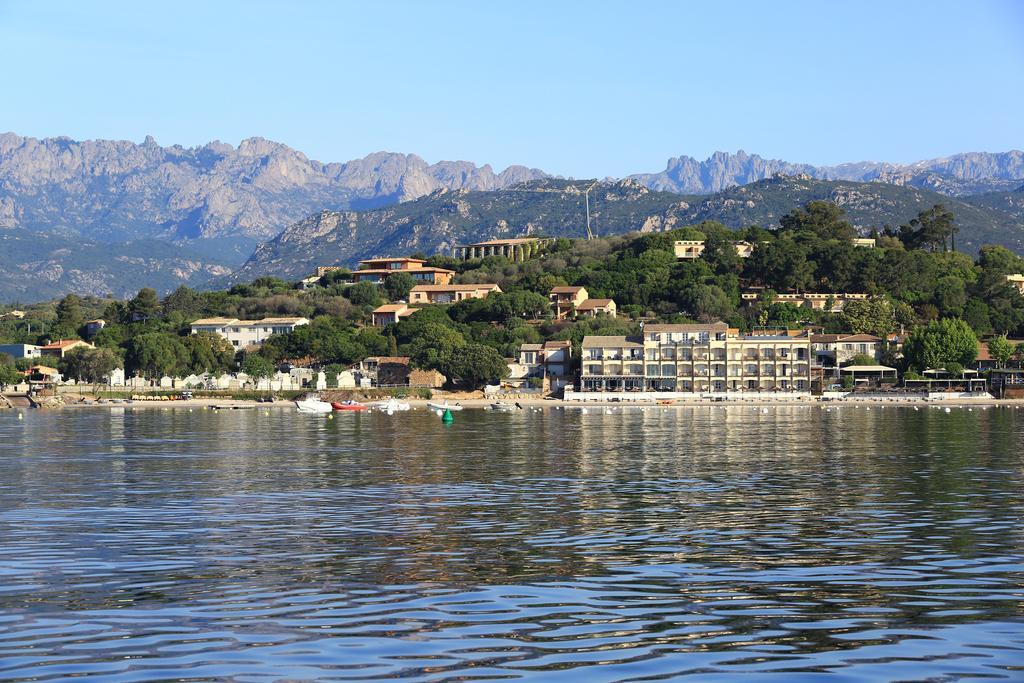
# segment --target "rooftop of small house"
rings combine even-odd
[[[577,309],[582,311],[607,307],[615,303],[612,299],[588,299],[577,306]]]
[[[413,287],[411,291],[418,292],[435,292],[458,291],[474,291],[484,289],[497,289],[499,285],[492,283],[483,283],[479,284],[460,284],[438,285],[417,285]]]

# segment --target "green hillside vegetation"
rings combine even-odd
[[[229,283],[250,280],[261,275],[296,278],[309,274],[317,265],[355,265],[359,259],[418,251],[450,254],[456,245],[495,238],[534,234],[564,237],[586,237],[585,190],[593,188],[589,194],[592,226],[597,233],[605,235],[657,229],[682,221],[678,214],[686,205],[682,196],[652,191],[634,182],[598,183],[591,181],[540,180],[499,191],[438,191],[419,199],[371,211],[321,212],[291,226],[271,241],[258,247],[249,262],[230,276]]]
[[[595,233],[603,237],[640,231],[654,233],[712,220],[738,230],[755,224],[770,229],[779,228],[781,217],[812,201],[828,201],[842,206],[850,223],[863,235],[904,224],[935,204],[942,204],[954,213],[959,229],[957,248],[975,254],[983,244],[996,244],[1024,253],[1024,220],[1006,202],[970,203],[920,189],[877,182],[825,181],[801,176],[772,178],[706,196],[685,196],[650,190],[634,182],[598,183],[594,181],[541,180],[496,192],[438,191],[415,201],[366,212],[322,212],[289,227],[271,241],[259,247],[245,266],[233,273],[227,283],[247,281],[264,274],[295,279],[309,274],[317,265],[355,265],[357,259],[418,251],[449,254],[456,245],[487,239],[526,235],[579,238],[586,236],[585,191],[590,188],[591,223]]]
[[[996,244],[1024,254],[1024,221],[1019,213],[1009,212],[1005,203],[955,199],[929,190],[877,182],[828,181],[811,179],[805,176],[782,176],[728,189],[694,203],[685,218],[690,222],[713,220],[734,228],[753,224],[773,228],[785,214],[812,201],[829,201],[841,206],[851,224],[863,233],[906,223],[918,213],[936,204],[943,204],[955,214],[961,233],[957,246],[968,253],[977,253],[984,244]]]
[[[977,259],[949,249],[957,223],[939,207],[921,212],[913,222],[878,236],[878,248],[855,248],[849,238],[857,233],[837,205],[815,201],[782,217],[780,229],[771,232],[755,227],[735,231],[713,221],[655,234],[631,234],[592,240],[557,239],[535,258],[516,263],[497,256],[464,262],[435,254],[427,265],[452,268],[461,283],[497,282],[504,291],[486,298],[426,307],[399,323],[382,329],[367,326],[372,309],[386,301],[387,288],[367,283],[349,285],[346,271],[333,273],[308,292],[284,280],[266,277],[224,291],[196,292],[183,286],[160,301],[150,289],[125,302],[71,297],[31,309],[25,320],[0,322],[0,341],[35,342],[75,335],[86,318],[99,314],[109,323],[93,342],[119,356],[129,372],[183,374],[233,369],[244,359],[214,337],[188,337],[189,321],[208,316],[251,318],[300,314],[313,320],[310,325],[270,339],[257,353],[268,361],[342,367],[373,355],[410,355],[416,367],[435,368],[464,386],[476,386],[503,373],[500,357],[513,357],[521,343],[569,339],[578,347],[586,334],[636,334],[642,321],[686,322],[723,320],[740,329],[818,325],[828,332],[885,334],[913,330],[921,339],[936,321],[956,321],[975,336],[1024,335],[1024,298],[1006,282],[1005,275],[1024,271],[1024,260],[1001,246],[983,246]],[[621,317],[555,321],[546,297],[551,287],[582,284],[592,297],[615,298]],[[872,295],[870,300],[847,302],[844,312],[813,311],[774,299],[775,291],[862,292]],[[678,262],[672,250],[676,239],[704,239],[706,248],[701,259]],[[739,259],[731,242],[739,238],[756,244],[752,258]],[[740,292],[755,287],[764,294],[758,302],[742,302]]]

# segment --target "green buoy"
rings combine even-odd
[[[441,420],[444,424],[450,424],[454,422],[454,418],[450,409],[445,409],[443,414]]]

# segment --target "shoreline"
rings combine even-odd
[[[459,404],[466,410],[486,410],[493,403],[499,402],[514,406],[518,403],[524,408],[570,408],[574,409],[593,408],[634,408],[639,409],[715,407],[728,408],[810,407],[827,408],[856,407],[892,407],[896,408],[925,407],[1024,407],[1024,399],[960,398],[924,400],[903,398],[883,399],[848,399],[825,401],[817,398],[784,400],[774,399],[743,399],[720,401],[704,399],[675,399],[671,403],[598,401],[567,401],[559,399],[541,399],[537,398],[507,399],[468,398],[464,399],[448,399],[451,405]],[[53,408],[41,408],[41,410],[106,408],[118,408],[215,410],[294,409],[292,400],[281,400],[271,403],[263,403],[248,399],[194,399],[163,401],[104,402],[72,403]],[[444,398],[432,399],[405,399],[412,409],[428,409],[428,403],[444,402]],[[370,404],[377,401],[366,401]]]

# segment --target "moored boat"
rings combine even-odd
[[[449,410],[454,412],[463,410],[463,406],[458,403],[452,405],[446,400],[444,403],[428,402],[427,406],[432,410],[441,410],[439,411]]]
[[[300,399],[294,401],[298,412],[306,414],[324,414],[333,412],[332,404],[321,400],[318,396],[312,395],[308,395]]]
[[[343,412],[343,411],[354,412],[367,411],[369,408],[365,405],[355,401],[347,400],[340,402],[332,402],[331,406],[334,411]]]
[[[390,414],[399,411],[407,411],[412,408],[408,402],[403,403],[394,398],[391,399],[373,404],[373,407],[386,412]]]

